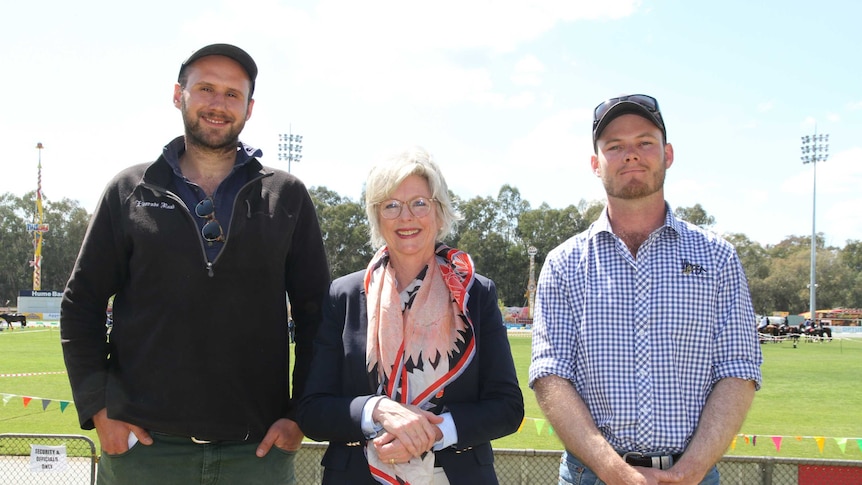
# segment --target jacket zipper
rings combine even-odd
[[[162,193],[169,198],[179,203],[185,210],[187,215],[195,229],[196,236],[200,243],[201,253],[205,262],[205,268],[209,277],[214,277],[214,264],[220,259],[224,246],[212,262],[208,260],[203,240],[197,233],[197,226],[190,210],[179,196],[170,191],[152,185],[148,183],[143,183],[142,186],[152,191],[157,196]],[[237,192],[232,207],[232,223],[235,216],[235,209],[237,202],[244,190],[252,184],[264,178],[272,175],[271,171],[270,173],[259,173],[243,185]],[[225,235],[224,245],[228,243],[230,228]],[[247,214],[247,218],[250,218],[250,209]]]

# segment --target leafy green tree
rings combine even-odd
[[[496,230],[508,241],[514,243],[518,242],[518,232],[517,230],[520,216],[530,209],[530,204],[522,199],[519,190],[507,184],[502,186],[498,194],[496,204],[497,208],[496,217],[497,225]]]
[[[707,214],[704,208],[698,203],[691,207],[679,207],[673,212],[677,218],[682,219],[705,229],[708,229],[716,224],[713,216]]]
[[[27,216],[27,210],[22,199],[7,193],[0,195],[0,249],[0,306],[6,306],[7,300],[12,307],[16,304],[19,289],[32,289],[32,267],[28,264],[33,258],[33,237],[26,229],[27,222],[32,222]]]
[[[333,279],[365,268],[373,256],[374,249],[369,245],[369,228],[364,208],[361,204],[323,187],[316,187],[309,190],[318,216],[330,268],[330,277]]]

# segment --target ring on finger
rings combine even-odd
[[[390,465],[394,465],[395,463],[395,459],[393,458],[392,457],[389,461]]]

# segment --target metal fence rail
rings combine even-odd
[[[0,484],[76,485],[95,484],[97,457],[94,443],[85,435],[0,434]],[[792,458],[726,456],[718,463],[723,485],[862,485],[862,461],[825,460]],[[495,449],[495,468],[501,485],[548,485],[557,483],[561,451],[515,449]],[[298,485],[320,484],[322,477],[321,459],[328,444],[305,442],[295,461]],[[59,448],[65,452],[67,466],[63,470],[51,468],[41,471],[36,450],[49,450]],[[57,461],[46,461],[49,466]]]
[[[862,485],[862,461],[851,461],[793,458],[755,457],[740,457],[726,456],[718,464],[722,485]],[[495,468],[501,485],[544,485],[557,484],[561,451],[518,449],[494,449]],[[297,455],[296,465],[298,485],[319,484],[322,477],[321,459],[326,448],[326,443],[303,443],[302,452]]]
[[[97,455],[94,442],[88,437],[80,435],[44,434],[0,434],[0,484],[29,485],[95,485]]]

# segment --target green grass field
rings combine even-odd
[[[768,456],[862,460],[862,339],[845,339],[827,343],[800,343],[797,349],[788,343],[764,345],[763,388],[759,391],[734,447],[727,454],[737,456]],[[96,432],[79,430],[74,403],[61,410],[61,402],[70,403],[72,397],[64,367],[57,328],[37,328],[0,332],[0,433],[84,434],[97,442]],[[527,382],[531,339],[527,336],[512,336],[510,340],[525,401],[525,422],[519,432],[493,442],[496,448],[559,450],[561,445],[544,420]],[[775,441],[780,438],[781,449],[777,451]],[[823,445],[822,453],[817,443],[820,437]],[[24,407],[24,397],[33,399]]]

